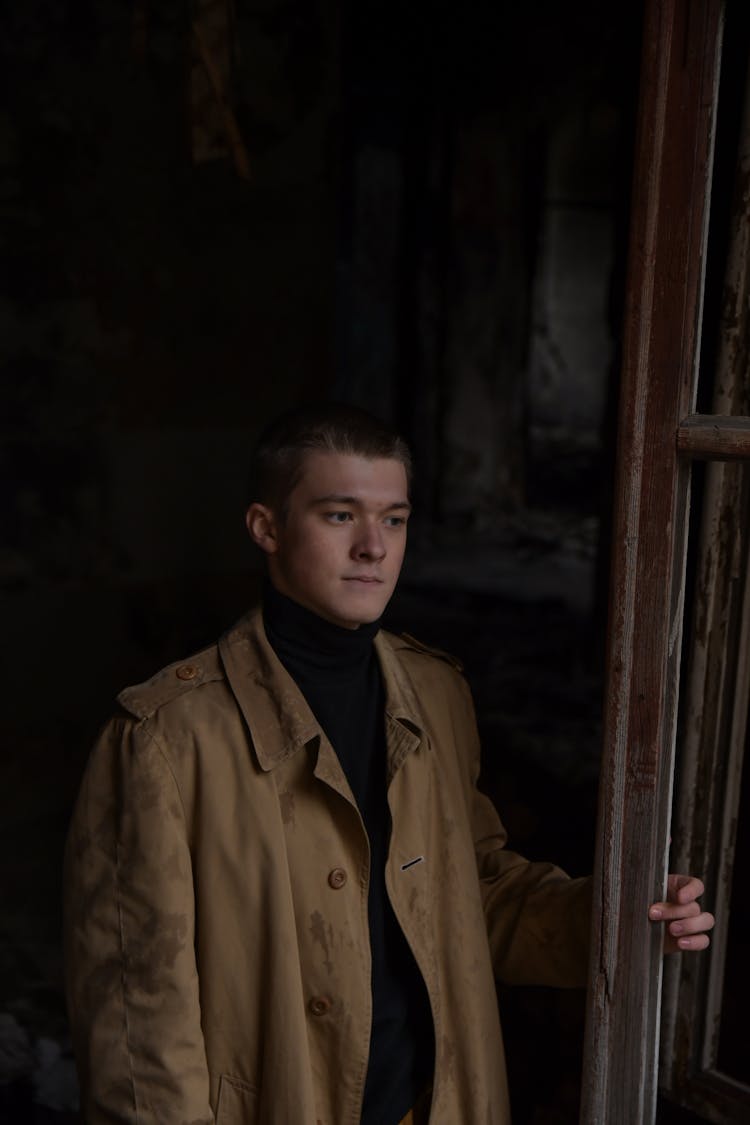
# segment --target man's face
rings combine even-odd
[[[406,472],[399,460],[369,458],[314,450],[305,458],[301,478],[290,494],[285,519],[258,503],[248,509],[247,522],[251,536],[267,554],[270,578],[279,591],[331,623],[350,628],[379,619],[394,590],[401,568],[406,542],[406,524],[410,509],[408,502]]]

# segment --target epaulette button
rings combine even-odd
[[[180,680],[191,680],[197,677],[200,670],[198,666],[190,664],[187,664],[178,666],[175,673]]]

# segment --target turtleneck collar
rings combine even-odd
[[[341,671],[356,668],[374,652],[372,642],[380,627],[380,620],[362,625],[355,629],[349,629],[327,621],[281,593],[274,586],[267,577],[263,585],[263,620],[268,639],[279,655],[291,655],[311,668]]]

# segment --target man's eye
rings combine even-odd
[[[400,527],[406,524],[406,518],[401,516],[392,516],[387,518],[386,516],[385,523],[387,527],[395,528]]]
[[[329,521],[333,523],[342,524],[348,522],[351,518],[351,513],[346,511],[334,511],[326,514]]]

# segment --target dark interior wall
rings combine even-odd
[[[56,1054],[66,1043],[59,941],[60,859],[66,824],[89,745],[121,685],[147,676],[165,661],[208,642],[256,598],[256,584],[242,523],[248,441],[268,417],[299,397],[326,394],[331,372],[335,245],[335,180],[330,129],[337,72],[336,25],[330,5],[298,5],[300,29],[287,9],[277,22],[252,27],[270,108],[264,118],[262,94],[251,125],[252,180],[245,183],[227,158],[194,165],[190,147],[190,38],[186,5],[139,5],[123,0],[68,5],[34,0],[5,8],[1,38],[3,94],[0,127],[3,395],[2,423],[3,547],[0,562],[4,656],[0,806],[0,1118],[19,1123],[72,1102],[70,1061]],[[306,35],[314,66],[301,67],[309,88],[299,91],[298,63],[306,61],[299,38]],[[15,1099],[4,1115],[3,1090]],[[286,96],[286,112],[271,112]]]
[[[418,516],[412,556],[388,621],[464,658],[486,743],[485,776],[519,848],[585,872],[590,862],[599,731],[601,601],[595,587],[598,528],[608,500],[603,451],[616,349],[629,175],[629,134],[637,75],[639,5],[444,5],[363,4],[339,10],[334,1],[238,4],[231,102],[250,164],[250,180],[238,173],[230,145],[213,160],[193,161],[191,147],[202,110],[191,99],[196,53],[189,20],[208,5],[117,0],[71,4],[31,0],[3,14],[0,194],[2,213],[3,484],[2,615],[6,640],[0,776],[0,1092],[18,1121],[56,1120],[75,1100],[60,983],[59,870],[67,819],[89,746],[118,689],[211,640],[257,596],[257,570],[242,529],[246,452],[260,425],[286,404],[329,395],[359,402],[400,423],[416,450]],[[580,1022],[580,1002],[537,994],[506,999],[519,1121],[572,1121],[577,1079],[574,1047],[538,1082],[526,1049],[548,1024],[551,1050]]]
[[[468,7],[384,4],[355,6],[343,18],[341,137],[343,155],[340,226],[338,387],[363,404],[385,403],[413,439],[421,469],[422,509],[435,521],[459,520],[471,529],[490,530],[503,513],[531,502],[547,507],[554,473],[539,474],[545,461],[565,459],[575,475],[576,455],[590,466],[597,452],[619,319],[630,181],[630,135],[637,84],[640,6],[536,5],[532,12],[513,5],[476,3]],[[556,503],[576,507],[592,481],[574,480],[566,498],[562,489]]]

